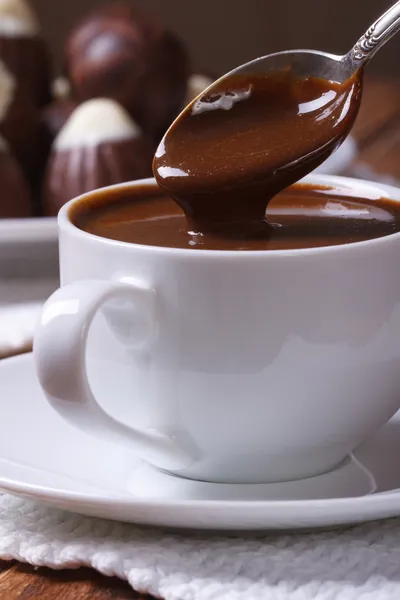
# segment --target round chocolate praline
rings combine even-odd
[[[66,48],[66,60],[68,75],[76,98],[81,101],[96,97],[110,97],[124,106],[143,131],[157,142],[171,122],[180,111],[185,95],[189,69],[188,55],[183,45],[175,35],[167,31],[154,20],[137,11],[130,2],[116,2],[94,11],[78,24],[69,37]]]

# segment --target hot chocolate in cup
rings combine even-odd
[[[34,353],[38,376],[48,401],[67,420],[90,434],[120,445],[158,468],[182,477],[222,483],[253,483],[282,481],[310,477],[333,469],[398,410],[400,403],[400,279],[397,275],[400,252],[400,191],[392,187],[339,177],[310,175],[306,181],[318,191],[303,188],[291,191],[301,209],[300,194],[311,194],[311,226],[322,235],[310,236],[309,245],[292,242],[303,226],[307,207],[297,215],[282,212],[279,197],[270,204],[268,219],[276,224],[277,233],[291,225],[295,234],[286,238],[278,233],[269,248],[242,248],[243,240],[223,249],[210,249],[194,239],[195,232],[181,231],[186,245],[149,242],[149,215],[159,210],[153,222],[156,231],[169,200],[160,198],[153,179],[118,185],[81,196],[64,206],[59,215],[61,287],[46,303],[35,336]],[[120,238],[109,229],[111,212],[117,210],[125,233],[129,214],[132,222],[133,204],[147,223],[145,237]],[[346,240],[334,235],[322,224],[341,215]],[[90,231],[88,216],[98,229]],[[171,209],[176,222],[183,216]]]

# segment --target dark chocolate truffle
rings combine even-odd
[[[25,93],[29,95],[36,106],[41,107],[50,100],[50,61],[46,45],[41,35],[38,22],[29,4],[24,0],[0,0],[0,58],[15,77],[19,85],[24,88]]]
[[[156,143],[180,110],[184,100],[189,72],[189,64],[186,49],[177,37],[164,29],[155,21],[138,12],[130,2],[117,2],[99,9],[80,22],[70,35],[66,49],[66,59],[68,74],[75,95],[80,101],[101,96],[113,98],[125,107],[144,132],[151,136]]]
[[[0,201],[0,218],[23,218],[32,216],[32,207],[30,193],[23,174],[17,162],[11,154],[7,143],[4,139],[0,137],[0,186],[1,190]]]
[[[152,154],[151,144],[142,136],[141,131],[122,106],[110,99],[99,98],[88,101],[78,106],[62,129],[54,142],[45,178],[43,202],[45,213],[55,216],[64,203],[81,194],[105,186],[151,176]]]

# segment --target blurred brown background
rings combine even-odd
[[[331,2],[324,0],[135,0],[136,5],[156,15],[171,29],[180,35],[186,42],[191,51],[194,63],[202,67],[221,72],[254,57],[274,51],[291,48],[316,48],[344,54],[374,19],[394,2],[394,0],[335,0]],[[54,49],[56,64],[61,65],[62,45],[68,30],[84,12],[108,0],[32,0],[40,16],[46,36]],[[370,67],[371,72],[400,76],[400,36],[396,36],[376,57]]]

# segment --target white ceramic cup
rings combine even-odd
[[[115,442],[161,469],[186,477],[210,481],[243,483],[278,481],[305,478],[332,469],[369,435],[386,422],[400,407],[400,234],[343,246],[280,251],[218,251],[174,249],[123,243],[90,235],[71,224],[69,211],[82,197],[64,206],[59,215],[61,271],[62,286],[46,303],[35,336],[34,353],[39,380],[50,403],[68,421],[107,442]],[[311,175],[308,180],[318,184],[337,185],[369,195],[373,191],[400,200],[399,189],[339,177]],[[114,187],[134,190],[143,181]]]

